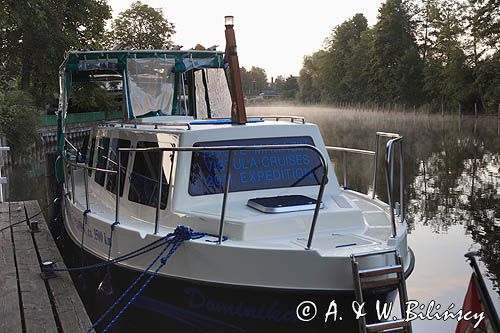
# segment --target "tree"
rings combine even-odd
[[[330,37],[327,39],[326,60],[328,64],[321,72],[323,73],[326,87],[326,96],[322,96],[325,102],[338,101],[344,102],[349,101],[362,101],[366,98],[365,83],[366,79],[365,76],[368,59],[367,49],[369,44],[367,39],[368,35],[368,24],[366,19],[363,14],[357,14],[351,19],[346,21],[334,29]]]
[[[373,101],[382,102],[418,103],[421,97],[422,85],[422,64],[415,38],[415,23],[411,20],[409,3],[405,0],[388,0],[380,7],[378,21],[373,29],[373,37],[371,43],[370,57],[371,61],[370,67],[370,94]]]
[[[248,72],[244,67],[240,68],[243,90],[246,96],[255,96],[257,95],[267,88],[268,84],[267,83],[267,75],[264,69],[259,67],[252,66]]]
[[[4,94],[0,93],[0,133],[6,136],[7,142],[12,149],[15,155],[27,152],[28,150],[38,137],[36,129],[39,123],[40,116],[35,106],[33,99],[28,93],[17,90],[9,91]]]
[[[321,79],[322,71],[327,66],[326,59],[326,53],[323,49],[309,56],[304,56],[303,66],[300,72],[298,81],[299,85],[299,100],[305,103],[319,103],[324,92],[324,81]]]
[[[475,87],[478,95],[477,99],[482,105],[484,110],[491,108],[497,99],[490,93],[493,91],[498,91],[497,83],[500,79],[500,73],[496,72],[490,73],[486,72],[490,70],[494,70],[497,57],[495,56],[500,48],[500,0],[467,0],[465,7],[465,19],[467,23],[466,28],[467,33],[465,37],[467,41],[466,50],[471,60]],[[488,81],[483,80],[487,77],[489,77]],[[488,97],[493,100],[487,100]]]
[[[438,2],[434,2],[428,6],[429,43],[427,45],[427,56],[425,60],[424,79],[424,88],[430,102],[434,101],[437,105],[442,103],[449,108],[456,109],[457,104],[471,104],[474,99],[474,91],[472,73],[468,65],[466,56],[463,50],[462,40],[464,35],[463,14],[463,5],[456,1],[445,0]]]
[[[285,79],[284,77],[280,75],[274,81],[274,83],[271,88],[275,90],[276,92],[280,94],[281,98],[290,100],[291,99],[295,99],[298,93],[299,89],[298,78],[291,75]]]
[[[122,48],[133,49],[167,49],[173,46],[171,38],[175,31],[175,26],[166,19],[161,11],[139,1],[132,3],[130,8],[119,14],[112,24],[111,38],[110,42],[119,44]]]
[[[82,0],[77,2],[72,0],[50,1],[41,0],[23,1],[8,0],[0,2],[0,69],[4,77],[3,81],[12,80],[19,83],[21,89],[30,92],[34,97],[38,105],[44,105],[48,99],[53,99],[54,93],[58,92],[58,68],[62,61],[65,51],[76,49],[100,48],[106,20],[111,18],[111,9],[105,0]]]

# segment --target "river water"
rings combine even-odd
[[[307,121],[318,124],[326,145],[373,150],[375,131],[395,132],[404,135],[405,159],[405,209],[410,229],[408,243],[416,255],[416,268],[407,282],[409,298],[427,306],[433,300],[444,309],[454,304],[454,311],[461,307],[472,271],[464,257],[465,252],[479,250],[480,265],[495,305],[500,309],[498,286],[500,275],[500,137],[497,119],[493,117],[464,117],[432,115],[415,115],[411,112],[405,113],[377,113],[352,110],[340,110],[324,107],[309,107],[287,106],[283,107],[251,107],[247,110],[250,115],[294,115],[306,117]],[[38,160],[8,168],[9,183],[7,197],[11,200],[37,199],[43,207],[52,199],[56,185],[54,180],[53,155],[47,154],[43,160]],[[363,193],[371,189],[371,161],[370,157],[349,155],[348,164],[348,186]],[[417,320],[413,321],[413,332],[454,332],[456,320]],[[338,180],[343,181],[342,159],[340,155],[332,154]],[[382,199],[386,199],[384,176],[380,167],[377,185],[377,191]]]

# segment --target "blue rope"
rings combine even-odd
[[[109,330],[118,320],[125,311],[137,298],[144,290],[150,283],[157,274],[161,268],[165,266],[170,258],[175,252],[181,244],[182,240],[181,242],[174,244],[166,256],[161,259],[161,263],[157,268],[151,275],[143,284],[140,288],[132,297],[122,308],[119,312],[111,321],[102,332],[104,333],[109,331]]]
[[[120,296],[101,316],[88,330],[87,333],[91,332],[125,297],[137,284],[151,268],[163,255],[170,245],[173,245],[167,255],[161,259],[161,264],[146,281],[136,293],[112,320],[107,326],[103,332],[106,332],[119,318],[128,307],[128,306],[134,302],[139,295],[151,281],[160,269],[165,266],[168,260],[178,248],[182,242],[191,239],[197,239],[203,237],[204,235],[200,233],[193,232],[191,228],[183,226],[178,226],[173,233],[171,233],[164,237],[166,245],[159,254],[153,261]]]
[[[99,318],[93,325],[93,326],[88,329],[87,332],[88,333],[95,329],[110,312],[116,307],[118,303],[122,301],[125,297],[142,278],[147,272],[160,258],[170,245],[168,243],[160,253],[153,261],[139,276],[119,297]]]
[[[116,263],[134,258],[143,254],[151,251],[163,245],[164,244],[157,244],[162,241],[167,237],[162,237],[162,238],[124,255],[117,257],[106,262],[102,262],[94,264],[85,265],[85,266],[76,267],[56,268],[54,267],[50,269],[45,269],[48,271],[77,271],[93,269],[100,268],[112,265]]]
[[[161,238],[156,240],[151,243],[123,255],[112,259],[105,262],[101,262],[93,264],[78,266],[80,267],[74,267],[58,268],[54,267],[50,268],[44,268],[44,270],[56,272],[61,271],[80,271],[85,270],[96,269],[111,266],[114,264],[140,256],[148,252],[150,252],[162,246],[164,241],[168,243],[167,239],[172,237],[173,233],[171,233]],[[217,237],[217,236],[210,234],[191,231],[191,239],[199,239],[206,236]],[[229,237],[224,236],[222,241],[226,241]],[[218,242],[211,240],[205,240],[208,242]]]

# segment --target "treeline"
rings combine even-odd
[[[392,103],[421,106],[432,109],[444,107],[449,110],[458,110],[459,104],[463,111],[473,110],[475,103],[481,112],[492,112],[497,110],[500,100],[500,0],[388,0],[380,7],[377,23],[370,28],[364,15],[358,14],[334,28],[322,49],[305,58],[299,79],[300,90],[297,98],[306,103]]]
[[[298,77],[290,75],[288,78],[281,75],[271,79],[269,83],[267,75],[263,68],[252,66],[250,70],[248,70],[244,67],[240,68],[243,91],[246,97],[254,97],[266,91],[271,91],[278,94],[281,100],[295,100],[299,90]]]

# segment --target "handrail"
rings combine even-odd
[[[72,149],[78,154],[79,153],[79,149],[74,146],[66,137],[65,139],[65,143],[67,143],[70,147]]]
[[[385,163],[386,177],[387,188],[388,198],[388,202],[390,209],[390,213],[392,225],[392,236],[395,237],[397,233],[396,228],[395,216],[393,200],[393,183],[394,167],[393,169],[394,159],[393,148],[396,143],[400,144],[400,185],[400,206],[398,214],[400,216],[400,220],[404,222],[404,209],[403,205],[404,195],[404,170],[403,141],[403,137],[399,136],[388,141],[386,145]]]
[[[307,122],[306,121],[305,117],[291,116],[271,115],[266,115],[262,116],[247,116],[248,119],[258,119],[262,120],[267,119],[274,119],[277,121],[281,120],[282,119],[289,119],[293,124],[297,119],[301,124],[305,124]]]
[[[376,135],[381,137],[396,138],[402,137],[401,136],[401,135],[396,133],[384,132],[376,132]]]
[[[325,186],[328,180],[328,165],[325,158],[322,153],[317,147],[306,144],[293,144],[287,145],[284,144],[280,145],[260,145],[238,146],[189,147],[161,147],[139,148],[118,148],[118,170],[121,170],[121,154],[132,152],[170,152],[174,153],[179,152],[221,151],[226,151],[229,153],[228,166],[231,161],[231,156],[234,151],[269,150],[273,150],[284,149],[288,150],[295,149],[307,149],[311,150],[318,155],[323,169],[323,176],[320,185],[308,238],[306,249],[309,250],[311,246],[318,216],[322,201]],[[226,167],[226,180],[224,188],[221,216],[219,227],[218,243],[221,244],[224,236],[223,231],[225,216],[225,209],[229,192],[230,178],[230,173],[231,167]],[[159,172],[158,182],[160,183],[158,187],[159,191],[158,196],[158,201],[156,205],[155,224],[155,235],[159,229],[159,211],[161,203],[161,194],[162,172]],[[121,177],[117,176],[117,186],[115,208],[115,222],[119,222],[120,193],[119,191],[121,184]],[[72,167],[88,169],[117,174],[118,172],[114,170],[104,170],[70,162],[65,157],[64,161]],[[88,206],[88,198],[87,200],[87,208]]]
[[[330,146],[326,146],[327,151],[340,151],[344,152],[355,153],[364,155],[368,155],[372,156],[375,155],[375,151],[357,149],[342,147]]]
[[[357,149],[341,147],[330,146],[326,146],[326,150],[329,151],[338,151],[342,152],[343,168],[343,186],[346,190],[348,188],[347,165],[347,153],[351,153],[372,156],[374,156],[374,161],[376,158],[376,152],[373,151]]]
[[[191,130],[192,126],[189,122],[141,122],[132,121],[128,122],[106,122],[99,124],[99,127],[115,127],[119,126],[119,127],[123,128],[126,126],[130,126],[137,129],[138,125],[145,126],[151,126],[154,128],[152,129],[157,129],[161,126],[169,127],[183,127],[183,126],[187,127],[187,130]]]
[[[100,168],[92,167],[79,163],[74,163],[70,161],[65,157],[64,158],[65,163],[66,163],[76,168],[79,168],[87,170],[91,170],[101,172],[114,174],[119,173],[115,170],[104,169]]]
[[[397,214],[402,222],[404,219],[404,163],[403,142],[403,138],[400,134],[385,132],[376,132],[375,141],[375,151],[338,147],[326,147],[327,151],[338,151],[342,152],[343,165],[344,189],[348,189],[347,164],[347,154],[352,153],[364,155],[373,156],[372,181],[372,199],[374,199],[376,195],[376,185],[378,166],[378,160],[380,137],[389,138],[389,139],[386,145],[385,159],[385,168],[388,198],[388,203],[391,211],[392,237],[396,237],[395,209],[395,205],[393,201],[394,167],[394,145],[399,142],[400,178],[400,202]]]

